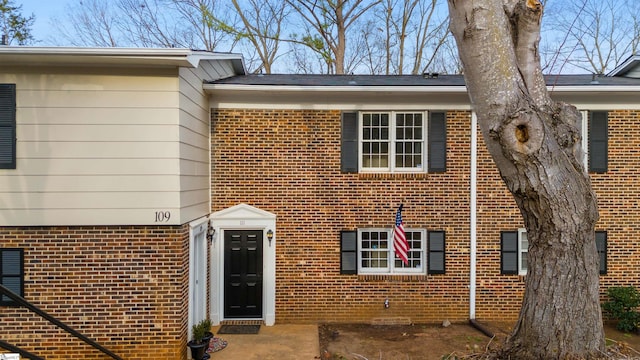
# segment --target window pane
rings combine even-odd
[[[415,272],[422,272],[424,255],[423,236],[423,232],[419,231],[406,231],[405,233],[409,247],[409,251],[407,253],[408,263],[406,266],[401,259],[394,253],[394,267],[400,272],[411,269]]]
[[[422,152],[422,114],[418,113],[400,113],[396,115],[396,158],[396,167],[401,168],[421,168],[423,155]]]
[[[380,113],[370,113],[368,114],[363,114],[362,137],[362,166],[365,168],[383,168],[388,167],[388,143],[389,139],[388,114]]]
[[[360,265],[363,270],[372,270],[372,272],[388,272],[388,266],[389,245],[388,236],[388,232],[383,230],[384,231],[360,231],[360,258],[361,256]]]
[[[20,251],[5,250],[1,252],[2,256],[2,275],[20,275]]]

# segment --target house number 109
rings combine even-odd
[[[156,211],[155,214],[155,222],[168,222],[170,219],[171,214],[170,211]]]

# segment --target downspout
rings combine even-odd
[[[472,111],[471,122],[471,134],[470,185],[470,273],[469,296],[469,318],[471,322],[475,321],[476,313],[476,271],[477,235],[477,155],[477,120],[476,113]]]
[[[471,120],[471,139],[470,182],[470,268],[469,301],[469,323],[475,328],[490,338],[494,338],[494,334],[486,327],[476,321],[476,281],[477,233],[477,147],[478,143],[477,132],[477,117],[475,112],[472,112]]]

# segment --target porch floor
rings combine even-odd
[[[213,327],[214,336],[222,338],[228,342],[226,348],[217,352],[211,353],[211,360],[221,359],[230,360],[298,360],[311,360],[319,358],[319,338],[317,325],[283,325],[277,324],[273,326],[262,325],[258,334],[217,334],[218,326]]]

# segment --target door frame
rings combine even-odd
[[[204,217],[189,223],[189,277],[188,300],[188,338],[191,339],[192,326],[205,318],[207,314],[206,304],[208,288],[206,280],[207,270],[207,243],[206,234],[208,227],[209,221],[208,217]],[[199,287],[203,294],[201,309],[195,309],[196,305],[192,300],[196,291],[196,287],[194,275],[197,269],[195,269],[196,257],[199,257],[201,265],[204,275]],[[196,241],[197,236],[202,236],[201,241]],[[200,318],[195,318],[198,314]]]
[[[275,314],[276,246],[277,242],[276,215],[246,204],[238,204],[210,215],[210,221],[215,233],[211,250],[211,275],[210,318],[215,325],[225,320],[235,320],[224,318],[224,230],[261,230],[263,234],[263,313],[262,318],[254,320],[262,320],[268,326],[275,325]],[[273,237],[269,243],[267,236],[267,231],[273,230]]]

